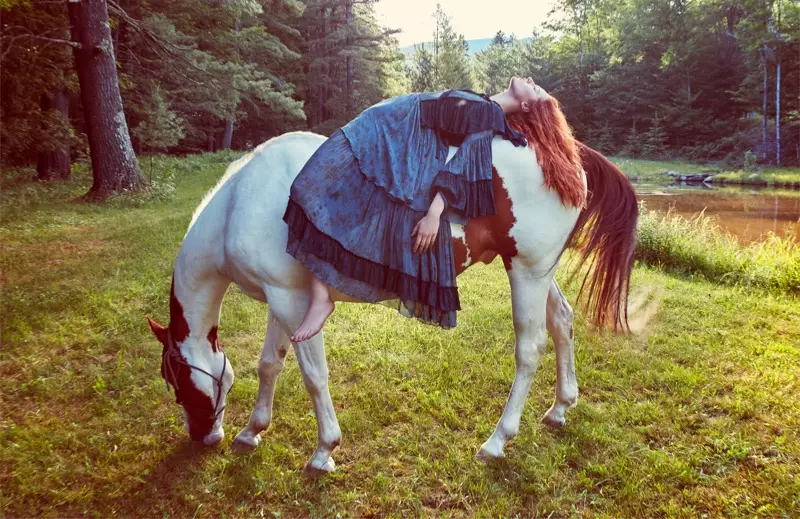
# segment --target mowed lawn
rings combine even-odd
[[[520,435],[508,445],[506,460],[483,465],[473,455],[495,427],[514,377],[513,334],[508,283],[501,263],[471,268],[460,280],[463,309],[456,330],[444,331],[419,324],[381,306],[339,305],[326,330],[331,392],[343,433],[335,474],[319,480],[305,479],[301,470],[316,446],[316,422],[292,353],[277,386],[273,424],[254,453],[239,458],[230,453],[230,440],[247,422],[258,384],[256,368],[265,328],[266,308],[231,288],[223,308],[219,337],[237,373],[226,414],[225,440],[215,449],[192,445],[183,428],[183,414],[159,374],[161,346],[147,329],[146,314],[166,324],[171,268],[193,208],[224,171],[229,156],[213,155],[158,162],[176,173],[177,197],[171,201],[90,205],[67,201],[86,190],[86,178],[67,186],[34,186],[5,175],[2,197],[2,348],[0,352],[0,510],[1,516],[198,517],[474,516],[567,517],[798,517],[800,500],[800,299],[782,293],[717,286],[637,265],[633,280],[634,298],[648,308],[636,315],[650,318],[641,332],[631,336],[593,333],[577,317],[576,352],[580,398],[564,429],[553,432],[538,423],[554,396],[555,371],[552,347],[542,359],[523,418]]]

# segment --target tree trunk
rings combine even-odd
[[[143,182],[128,130],[121,99],[106,2],[102,0],[68,0],[68,7],[72,39],[82,46],[73,50],[80,87],[93,171],[93,185],[85,197],[100,201],[115,192],[139,190]]]
[[[225,128],[221,145],[221,149],[230,149],[232,144],[232,138],[236,114],[236,104],[234,104],[231,117],[225,120]],[[239,21],[237,20],[234,24],[234,34],[238,37],[240,29]],[[238,46],[238,39],[237,41],[235,51],[236,62],[239,62],[240,52]]]
[[[223,137],[222,142],[221,149],[229,149],[231,148],[234,123],[235,122],[231,119],[225,121],[225,128]]]
[[[780,99],[781,75],[781,67],[780,58],[776,56],[777,65],[776,72],[776,114],[775,118],[776,128],[776,165],[781,167],[781,139],[780,120],[781,116]]]
[[[331,66],[328,57],[328,46],[325,40],[329,33],[329,26],[330,18],[334,12],[325,6],[322,10],[323,22],[323,28],[320,41],[322,60],[322,78],[330,78]],[[317,104],[317,124],[320,124],[327,120],[325,106],[328,99],[328,89],[326,88],[325,81],[319,81],[319,86]]]
[[[781,110],[780,104],[781,76],[781,34],[780,30],[781,20],[781,3],[778,1],[778,15],[776,27],[776,49],[775,53],[776,69],[776,113],[775,117],[776,127],[776,165],[781,167],[781,132],[780,128]]]
[[[70,151],[68,143],[61,143],[58,149],[40,152],[38,157],[37,168],[35,179],[40,181],[63,180],[70,180],[71,176],[70,171]],[[60,113],[64,120],[69,120],[69,99],[65,87],[62,85],[54,90],[51,97],[44,93],[41,98],[41,108],[43,112],[51,110],[56,110]]]
[[[354,61],[352,55],[348,55],[346,59],[346,119],[349,120],[352,116],[352,103],[354,76]],[[347,36],[347,46],[349,51],[352,41],[353,9],[352,0],[348,0],[346,6],[346,19],[348,35]]]
[[[763,85],[762,108],[762,159],[766,161],[767,155],[767,149],[768,145],[767,140],[767,120],[768,96],[767,98],[768,82],[767,55],[767,49],[765,43],[760,51],[763,67]]]

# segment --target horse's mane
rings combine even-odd
[[[258,154],[267,143],[264,143],[249,153],[231,163],[227,168],[225,172],[213,188],[209,190],[204,197],[193,213],[191,220],[186,232],[189,232],[200,215],[208,204],[220,189],[224,185],[238,172]]]
[[[585,201],[585,189],[581,173],[581,160],[578,147],[557,100],[551,97],[547,100],[535,102],[529,112],[517,112],[507,116],[508,123],[515,130],[525,135],[529,145],[535,149],[538,161],[542,169],[545,186],[556,191],[559,195],[563,204],[581,208]]]

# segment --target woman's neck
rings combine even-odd
[[[509,114],[514,113],[520,110],[519,104],[513,96],[509,90],[507,90],[490,97],[491,100],[496,102],[501,108],[505,114]]]

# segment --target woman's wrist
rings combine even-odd
[[[435,207],[432,205],[427,212],[427,216],[428,215],[432,217],[439,218],[443,212],[443,208],[439,208]]]
[[[427,212],[427,214],[438,219],[444,211],[446,203],[440,193],[437,192]]]

